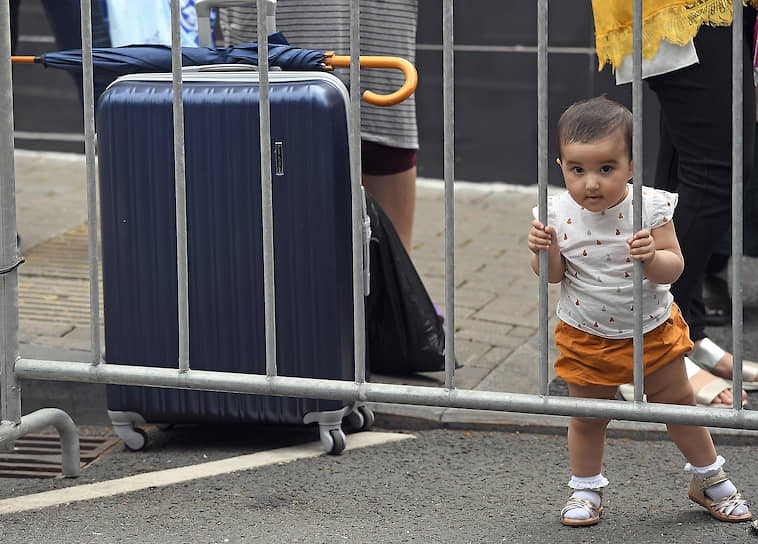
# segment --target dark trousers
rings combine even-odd
[[[81,5],[80,0],[42,0],[49,24],[56,40],[56,46],[57,50],[80,49],[82,45],[80,16],[81,12]],[[111,45],[108,27],[101,0],[92,0],[92,33],[93,47],[107,47]],[[11,40],[11,50],[13,54],[27,54],[22,51],[17,51],[19,32],[19,13],[21,0],[10,0]],[[79,91],[80,97],[83,96],[81,75],[72,73],[74,81]],[[95,96],[101,94],[105,86],[96,81],[95,86]]]
[[[80,5],[80,0],[41,0],[56,41],[56,45],[59,50],[76,49],[81,48]],[[110,37],[101,0],[93,0],[91,13],[92,19],[93,47],[110,47]],[[19,31],[19,12],[21,0],[10,0],[11,38],[11,47],[14,54],[25,54],[16,50]]]
[[[679,202],[673,219],[685,262],[684,273],[671,288],[675,299],[689,325],[692,339],[698,340],[706,337],[702,287],[708,261],[722,237],[731,227],[731,127],[732,109],[731,28],[703,26],[695,38],[695,45],[700,62],[695,65],[648,79],[649,86],[656,93],[661,109],[661,140],[655,180],[655,187],[679,193]],[[752,72],[752,39],[755,11],[747,7],[745,12],[743,64],[744,180],[748,179],[753,169],[755,132],[755,91]]]

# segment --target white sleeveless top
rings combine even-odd
[[[633,263],[626,240],[633,235],[632,187],[630,183],[628,193],[622,202],[602,212],[592,212],[583,208],[572,199],[568,192],[548,198],[548,225],[555,227],[561,254],[566,264],[557,311],[558,317],[567,324],[586,332],[611,339],[628,338],[633,337],[634,323],[633,292]],[[649,332],[666,321],[670,315],[673,298],[667,285],[657,284],[643,278],[643,333]],[[643,187],[643,229],[656,229],[672,219],[679,195],[649,187]],[[533,214],[538,218],[538,208],[534,207]]]
[[[665,40],[661,40],[658,50],[652,59],[642,59],[642,79],[671,72],[700,62],[692,38],[688,43],[681,45],[674,44]],[[633,78],[633,62],[632,55],[627,55],[615,71],[616,85],[630,83]]]

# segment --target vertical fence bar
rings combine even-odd
[[[548,145],[548,0],[539,0],[538,5],[537,23],[538,29],[537,61],[538,119],[538,184],[539,220],[543,225],[547,225]],[[539,391],[541,395],[548,395],[549,366],[548,359],[548,255],[547,251],[541,251],[539,255]]]
[[[732,324],[733,346],[733,409],[742,411],[742,399],[739,393],[742,389],[743,379],[742,367],[743,345],[742,259],[743,249],[743,111],[742,105],[744,99],[742,86],[743,76],[743,10],[741,2],[733,2],[732,44],[732,227]],[[753,153],[752,149],[747,151]]]
[[[268,44],[267,13],[265,0],[257,0],[257,28],[259,60],[259,109],[260,121],[259,134],[260,141],[262,220],[264,296],[264,309],[266,352],[266,375],[272,377],[277,375],[276,342],[276,326],[273,241],[273,207],[271,163],[270,112],[269,87]]]
[[[642,229],[642,196],[643,174],[643,143],[642,126],[643,114],[642,61],[642,0],[634,0],[633,11],[633,79],[632,92],[633,118],[633,148],[632,153],[634,169],[633,188],[633,229],[635,233]],[[633,292],[634,316],[633,345],[634,367],[634,398],[637,403],[643,400],[644,371],[643,366],[643,339],[642,318],[643,314],[642,301],[642,289],[643,279],[642,262],[634,259],[633,266]]]
[[[445,330],[445,388],[455,389],[455,292],[454,217],[454,155],[455,151],[454,114],[454,41],[453,0],[445,0],[443,4],[443,69],[444,161],[443,165],[444,173],[445,251],[445,309],[446,313]]]
[[[360,85],[360,0],[352,0],[350,14],[350,117],[348,127],[348,138],[350,159],[352,236],[353,260],[352,265],[353,273],[354,327],[354,361],[355,383],[365,383],[365,332],[364,283],[362,271],[363,264],[362,219],[361,162],[360,129],[361,124],[360,117],[361,100]]]
[[[99,287],[98,228],[95,151],[94,90],[92,48],[91,5],[90,0],[81,0],[82,69],[83,67],[82,79],[84,110],[84,124],[88,227],[88,245],[90,312],[91,362],[96,365],[100,363],[101,356]]]
[[[189,333],[187,231],[186,196],[185,150],[183,100],[180,12],[181,7],[179,2],[171,2],[172,66],[173,118],[175,189],[176,211],[176,230],[178,305],[179,358],[179,371],[184,372],[189,371]]]
[[[0,23],[2,27],[0,44],[0,123],[0,270],[0,329],[2,344],[0,351],[2,358],[0,362],[0,421],[5,422],[19,423],[21,419],[21,408],[20,387],[14,372],[14,367],[19,354],[18,337],[18,264],[20,260],[18,253],[16,238],[17,234],[15,188],[14,135],[12,83],[12,75],[10,55],[10,24],[9,1],[3,0],[0,3]]]

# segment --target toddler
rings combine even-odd
[[[685,370],[684,355],[693,348],[688,329],[668,289],[683,271],[684,263],[672,220],[678,195],[645,186],[642,199],[643,229],[633,233],[632,185],[632,113],[623,106],[601,96],[571,105],[561,116],[558,126],[559,159],[567,193],[548,198],[547,226],[535,218],[528,236],[532,269],[538,274],[540,251],[548,251],[548,282],[561,284],[555,342],[560,354],[555,363],[556,374],[567,382],[571,397],[614,399],[618,385],[633,381],[633,339],[634,317],[632,271],[634,259],[643,262],[644,389],[649,402],[694,406],[694,395]],[[717,455],[709,433],[704,427],[667,424],[668,433],[688,462],[683,470],[693,475],[688,496],[721,521],[741,521],[751,519],[749,508],[723,470],[724,458]],[[603,508],[601,503],[603,488],[609,485],[601,470],[607,419],[570,417],[568,443],[572,474],[569,484],[572,493],[561,513],[561,522],[567,525],[589,525],[597,523]]]

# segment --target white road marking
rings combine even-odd
[[[5,514],[38,509],[52,506],[128,493],[145,489],[161,487],[188,481],[257,468],[272,464],[280,464],[325,455],[323,447],[320,441],[302,445],[282,448],[195,465],[139,474],[118,479],[60,489],[0,500],[0,514]],[[349,435],[347,442],[346,451],[414,438],[413,435],[397,433],[363,432]]]

